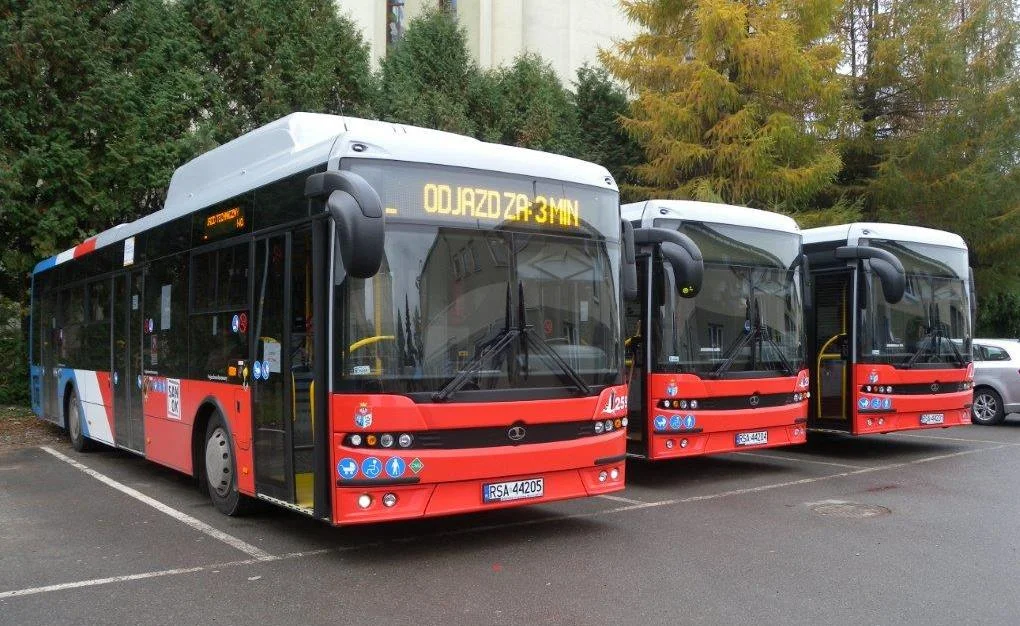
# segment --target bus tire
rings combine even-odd
[[[976,424],[985,425],[995,425],[1001,423],[1005,418],[1004,408],[1001,397],[995,390],[989,387],[979,387],[974,392],[972,408],[972,422]]]
[[[84,435],[82,424],[83,414],[82,416],[81,405],[77,397],[75,390],[73,388],[68,391],[67,418],[67,431],[70,442],[73,448],[78,452],[88,452],[94,448],[93,442],[89,438]]]
[[[216,412],[210,418],[206,431],[204,453],[204,471],[208,492],[215,507],[222,513],[229,516],[239,516],[247,514],[252,508],[253,500],[249,497],[239,493],[237,487],[237,475],[232,438],[225,421],[220,413]]]

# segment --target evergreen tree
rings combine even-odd
[[[201,65],[220,79],[223,88],[218,92],[210,92],[206,105],[211,114],[216,139],[223,142],[295,111],[370,115],[375,86],[369,67],[369,51],[356,25],[341,14],[334,0],[181,0],[179,7],[198,33],[205,62]]]
[[[411,20],[402,39],[395,44],[381,64],[381,88],[377,109],[383,119],[391,121],[464,134],[474,135],[477,128],[469,113],[472,109],[472,95],[481,93],[472,88],[478,87],[478,68],[468,54],[465,31],[451,12],[436,9],[427,11]]]
[[[629,105],[626,94],[611,78],[604,68],[585,65],[578,69],[573,100],[578,113],[581,147],[580,158],[600,164],[609,169],[618,183],[632,185],[638,182],[631,172],[631,168],[641,162],[643,156],[639,144],[622,128],[621,118],[629,113]]]
[[[502,110],[501,143],[573,156],[578,156],[581,152],[578,113],[572,102],[571,95],[563,86],[552,67],[539,56],[531,53],[524,53],[515,58],[511,64],[498,72],[499,91]]]
[[[637,95],[622,123],[644,150],[647,161],[633,170],[642,183],[631,191],[644,196],[717,200],[772,209],[795,210],[808,206],[840,169],[837,151],[825,141],[839,119],[841,87],[836,71],[840,52],[830,33],[837,5],[834,0],[767,1],[733,0],[623,0],[626,15],[641,26],[642,32],[601,55],[608,69]]]

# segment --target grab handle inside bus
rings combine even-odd
[[[337,244],[340,256],[347,274],[355,278],[370,278],[377,273],[382,261],[385,238],[383,208],[379,195],[365,179],[354,173],[346,171],[330,171],[311,175],[306,181],[305,195],[310,199],[319,199],[325,201],[325,209],[336,226]]]
[[[890,252],[877,248],[866,246],[841,246],[834,251],[837,259],[866,259],[870,261],[871,269],[880,277],[884,298],[890,304],[898,303],[903,297],[906,285],[905,270],[900,260]]]
[[[635,245],[650,244],[658,244],[661,254],[672,266],[676,279],[675,286],[681,297],[692,298],[699,293],[703,283],[704,267],[703,255],[695,242],[687,236],[675,230],[655,227],[635,229],[634,234]]]

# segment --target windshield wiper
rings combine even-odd
[[[533,326],[526,323],[526,315],[524,301],[523,284],[519,282],[519,333],[523,334],[525,339],[524,348],[525,359],[528,356],[526,347],[529,342],[540,352],[551,358],[571,383],[585,396],[591,395],[591,389],[580,376],[538,333]],[[525,362],[525,370],[527,371],[529,363]]]
[[[922,355],[929,351],[937,358],[941,356],[940,350],[942,343],[939,338],[945,339],[949,344],[956,362],[960,367],[964,367],[966,364],[964,357],[955,344],[945,333],[941,322],[935,322],[921,339],[918,349],[902,367],[908,369],[916,365]]]
[[[795,373],[793,365],[785,355],[780,344],[772,337],[771,333],[767,332],[770,328],[767,324],[762,324],[759,322],[757,326],[759,336],[764,338],[772,347],[778,357],[783,371],[786,375],[791,376]]]
[[[510,286],[508,282],[505,307],[505,323],[504,328],[497,332],[495,336],[484,343],[481,349],[473,359],[468,362],[462,370],[441,389],[433,394],[432,399],[436,402],[442,402],[446,400],[454,393],[463,387],[488,359],[501,354],[521,332],[520,327],[510,327]]]

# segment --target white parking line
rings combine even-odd
[[[852,469],[862,469],[864,466],[832,462],[778,455],[762,452],[734,452],[730,454],[750,456],[773,459],[808,463],[845,468]]]
[[[705,501],[772,490],[900,468],[978,453],[1014,447],[1020,447],[1020,443],[1008,443],[921,458],[909,461],[862,468],[833,474],[682,498],[670,499],[654,502],[642,502],[600,511],[564,515],[482,526],[474,526],[424,535],[369,542],[361,545],[301,552],[198,567],[162,570],[130,575],[80,581],[0,592],[0,600],[53,591],[95,586],[127,581],[207,571],[228,567],[278,561],[335,552],[345,552],[393,543],[415,542],[428,538],[460,535],[577,519],[587,519],[650,508]],[[48,448],[43,448],[91,475],[99,474],[81,464]]]
[[[55,591],[97,586],[120,582],[124,582],[222,569],[232,567],[284,560],[327,553],[333,551],[329,549],[322,549],[313,551],[299,552],[265,558],[258,558],[201,566],[153,571],[134,574],[86,580],[13,590],[0,592],[0,600],[8,598],[19,597]]]
[[[213,527],[193,517],[175,509],[111,478],[47,446],[40,446],[42,450],[65,462],[109,486],[133,498],[158,510],[196,530],[221,541],[240,551],[258,560],[272,560],[273,556],[257,547]]]
[[[907,437],[934,440],[950,441],[974,443],[995,444],[1001,444],[1001,441],[1000,441],[945,436],[926,435],[915,433],[894,432],[889,434],[886,436]]]
[[[613,495],[607,494],[602,494],[596,496],[596,497],[608,500],[630,504],[644,504],[644,502],[620,496]]]

